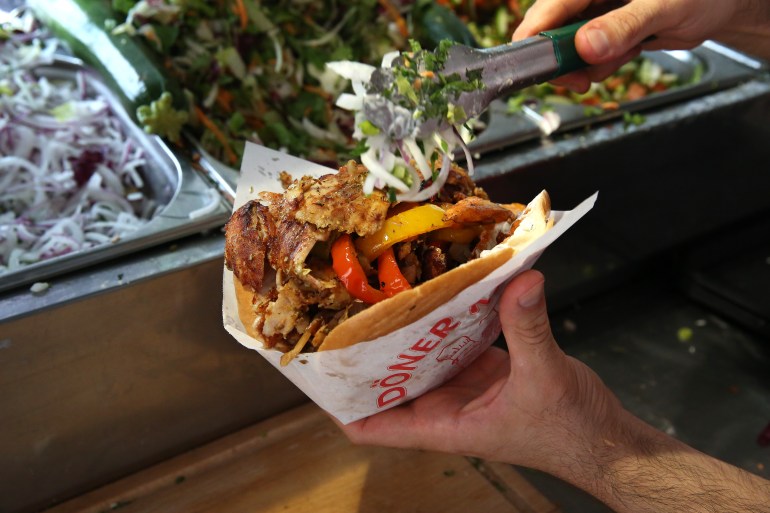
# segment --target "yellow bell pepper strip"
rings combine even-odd
[[[475,226],[469,227],[450,227],[437,230],[431,234],[431,239],[449,242],[453,242],[463,244],[468,244],[478,237],[481,232],[481,227]]]
[[[412,288],[401,272],[398,266],[393,249],[390,247],[383,252],[377,259],[378,271],[378,277],[380,284],[380,289],[386,296],[391,297],[398,293]]]
[[[444,221],[444,210],[434,204],[425,204],[410,209],[388,218],[379,230],[369,235],[357,239],[356,244],[358,251],[370,261],[374,261],[378,257],[388,248],[397,243],[424,233],[451,226],[451,222]]]
[[[369,285],[367,278],[360,263],[357,258],[356,252],[350,234],[343,234],[333,243],[331,248],[332,264],[333,269],[348,291],[353,297],[370,304],[376,303],[387,298],[385,293]]]

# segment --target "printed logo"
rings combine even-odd
[[[437,361],[442,362],[450,361],[452,366],[464,366],[466,362],[473,358],[481,346],[481,342],[474,340],[467,336],[462,336],[444,347],[437,356]]]

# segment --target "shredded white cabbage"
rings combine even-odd
[[[51,63],[57,46],[55,40],[30,39],[23,34],[0,42],[0,274],[37,262],[121,239],[145,224],[157,211],[156,204],[142,193],[144,184],[139,170],[146,164],[142,148],[128,138],[121,121],[111,112],[108,102],[91,91],[82,76],[73,81],[50,80],[33,72],[38,66]]]
[[[406,134],[403,138],[394,140],[382,133],[368,133],[363,127],[367,121],[363,111],[365,102],[382,101],[381,97],[367,94],[366,86],[376,68],[369,65],[351,61],[334,61],[326,64],[328,68],[351,82],[353,93],[340,93],[336,102],[337,107],[355,112],[355,126],[353,137],[365,143],[368,149],[361,156],[361,162],[370,173],[364,184],[364,191],[368,194],[375,188],[391,187],[397,191],[396,201],[423,201],[436,194],[445,183],[455,151],[459,148],[464,152],[469,173],[473,173],[472,157],[463,138],[471,135],[466,131],[460,131],[459,127],[426,136],[418,136],[420,125],[409,115],[399,116],[394,112],[395,124],[401,123],[399,132]],[[382,66],[387,69],[400,54],[393,51],[382,58]],[[430,163],[436,153],[441,157],[442,165],[436,177]],[[395,171],[402,168],[407,169],[411,177],[405,180],[395,175]],[[426,183],[431,184],[423,188]]]

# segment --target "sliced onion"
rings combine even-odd
[[[140,170],[146,163],[141,147],[131,141],[123,129],[121,120],[111,112],[107,100],[90,90],[82,74],[77,74],[72,82],[35,77],[35,66],[51,63],[56,46],[55,40],[11,38],[0,42],[0,75],[5,91],[0,96],[0,211],[4,211],[0,218],[0,274],[40,260],[78,251],[128,236],[146,223],[158,211],[155,203],[140,192],[144,185]]]

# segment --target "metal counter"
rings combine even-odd
[[[221,326],[221,289],[223,237],[216,231],[165,245],[112,263],[51,280],[48,292],[38,296],[24,289],[4,295],[0,302],[0,455],[0,512],[37,511],[55,502],[71,497],[302,403],[306,398],[268,363],[234,341]]]

